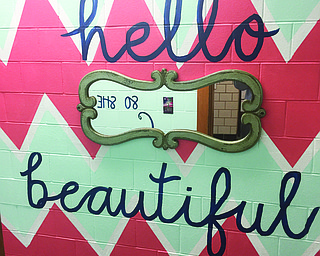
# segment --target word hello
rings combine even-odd
[[[208,39],[215,25],[218,9],[219,0],[213,0],[211,13],[209,19],[208,24],[204,27],[203,14],[203,10],[204,0],[199,0],[197,7],[197,20],[198,42],[192,50],[186,55],[182,56],[178,56],[173,52],[172,45],[172,41],[178,30],[181,22],[182,6],[182,0],[177,0],[174,17],[174,23],[171,27],[170,20],[170,16],[171,0],[165,0],[164,19],[164,40],[153,52],[148,55],[139,55],[134,51],[134,47],[143,44],[148,38],[150,34],[150,25],[146,22],[140,22],[132,26],[126,33],[126,42],[121,48],[113,57],[109,55],[106,44],[106,39],[103,30],[100,26],[95,26],[88,31],[87,30],[95,18],[98,4],[98,0],[92,0],[92,9],[89,16],[85,21],[85,8],[86,0],[81,0],[79,11],[79,27],[71,32],[61,36],[71,36],[79,34],[81,39],[82,53],[83,60],[87,60],[88,51],[94,34],[98,34],[103,55],[106,61],[111,62],[117,62],[126,52],[135,60],[139,62],[146,62],[154,59],[162,53],[165,49],[172,60],[176,62],[185,62],[190,60],[196,56],[201,50],[207,60],[211,62],[218,62],[224,59],[230,49],[233,42],[234,42],[236,54],[242,60],[248,62],[254,60],[259,54],[264,42],[265,38],[273,36],[277,34],[279,29],[268,32],[264,32],[264,24],[261,17],[257,14],[253,14],[246,19],[238,26],[233,30],[226,42],[221,53],[215,56],[210,54],[208,47]],[[255,44],[253,51],[249,54],[244,53],[242,46],[242,39],[245,33],[254,40]],[[133,35],[140,30],[144,33],[138,38],[132,39]],[[249,24],[253,23],[257,25],[257,30],[252,29]],[[107,38],[108,42],[114,38]],[[152,49],[155,46],[147,46]]]

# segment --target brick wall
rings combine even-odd
[[[225,82],[215,83],[213,92],[214,96],[214,102],[213,107],[214,107],[213,130],[213,134],[230,134],[234,135],[237,134],[238,125],[239,109],[239,90],[234,87],[233,81],[223,81]]]

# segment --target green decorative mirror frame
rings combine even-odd
[[[103,70],[99,70],[91,72],[84,76],[79,85],[79,92],[80,104],[76,107],[81,113],[81,124],[84,134],[91,140],[96,143],[103,145],[113,145],[140,138],[154,138],[153,145],[158,148],[168,149],[169,148],[173,149],[177,147],[179,139],[188,140],[200,143],[208,147],[225,152],[240,152],[248,149],[254,145],[259,139],[261,132],[261,124],[260,120],[265,114],[265,110],[261,107],[263,96],[262,88],[260,82],[253,76],[246,72],[238,70],[226,70],[214,73],[198,79],[178,82],[176,80],[178,76],[177,72],[164,70],[160,71],[156,70],[151,73],[151,77],[154,81],[146,81],[134,79],[113,71]],[[199,89],[219,82],[228,81],[238,81],[247,85],[251,91],[253,96],[251,100],[245,100],[242,104],[242,108],[244,112],[241,118],[242,124],[250,124],[251,128],[249,132],[244,138],[233,141],[226,141],[215,138],[197,131],[184,129],[172,130],[165,134],[161,129],[153,128],[141,128],[135,129],[116,135],[110,135],[102,134],[96,131],[91,124],[91,120],[96,119],[98,114],[95,108],[98,100],[93,96],[89,96],[89,89],[92,84],[101,80],[108,80],[135,90],[150,91],[157,90],[164,86],[171,90],[184,92]]]

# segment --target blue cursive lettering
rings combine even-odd
[[[142,56],[134,52],[134,47],[145,42],[149,36],[150,32],[150,25],[146,22],[140,22],[132,26],[126,33],[126,42],[121,48],[113,57],[109,55],[106,46],[106,40],[102,28],[99,26],[92,27],[86,37],[86,30],[92,23],[96,15],[98,4],[98,0],[92,0],[92,8],[91,13],[87,19],[84,18],[86,0],[81,0],[79,14],[79,27],[71,32],[61,36],[71,36],[80,34],[82,49],[82,56],[83,60],[87,60],[89,47],[93,37],[97,33],[99,37],[102,51],[104,58],[109,62],[117,62],[123,55],[126,51],[133,59],[139,62],[146,62],[154,59],[162,53],[166,49],[169,56],[174,62],[185,62],[191,60],[201,50],[208,61],[213,62],[218,62],[224,59],[230,49],[233,41],[234,41],[236,53],[241,60],[248,62],[254,60],[258,55],[263,45],[264,39],[276,35],[279,29],[268,32],[264,32],[264,24],[261,17],[257,14],[253,14],[243,21],[230,35],[221,53],[215,56],[211,55],[207,46],[209,37],[215,24],[218,11],[218,6],[219,0],[213,1],[212,9],[208,24],[205,28],[203,21],[203,10],[204,0],[198,0],[197,13],[197,21],[198,37],[199,41],[191,52],[183,56],[177,56],[172,49],[172,41],[178,30],[181,22],[182,0],[177,0],[176,3],[174,22],[173,26],[170,25],[170,18],[171,0],[166,0],[164,14],[164,32],[165,37],[161,45],[150,54]],[[254,50],[249,54],[245,54],[242,48],[242,37],[245,32],[257,41]],[[144,33],[137,39],[132,39],[133,34],[141,29]],[[251,22],[256,22],[257,26],[257,30],[253,30],[250,26]]]
[[[223,255],[226,248],[226,236],[225,231],[218,221],[226,219],[232,216],[236,215],[236,223],[238,228],[241,232],[248,233],[252,232],[256,230],[261,236],[270,236],[281,222],[284,231],[290,238],[299,239],[303,238],[309,231],[312,224],[320,208],[316,206],[311,212],[301,233],[294,233],[290,228],[288,221],[287,210],[295,196],[298,190],[301,179],[301,174],[295,171],[289,172],[283,177],[281,184],[279,198],[279,210],[273,221],[268,229],[262,231],[261,222],[264,205],[260,203],[258,206],[255,220],[251,227],[245,228],[241,221],[246,202],[242,201],[239,205],[232,209],[222,213],[218,213],[222,206],[227,200],[230,194],[231,188],[231,175],[229,170],[222,167],[214,174],[211,184],[211,196],[210,209],[208,215],[202,220],[198,222],[192,221],[189,214],[190,208],[191,196],[186,196],[181,206],[173,216],[169,217],[163,215],[163,206],[164,184],[181,180],[181,176],[166,176],[167,163],[163,163],[161,169],[159,177],[154,177],[151,173],[149,176],[150,180],[158,185],[157,198],[157,204],[156,209],[152,214],[148,215],[145,210],[144,203],[144,192],[140,190],[138,201],[134,209],[128,212],[125,205],[126,193],[126,189],[122,189],[119,203],[115,209],[111,209],[111,204],[110,199],[112,191],[111,187],[98,186],[89,190],[80,200],[76,206],[72,207],[68,206],[65,199],[75,193],[79,190],[79,184],[74,181],[67,182],[62,188],[60,193],[56,195],[50,196],[46,185],[43,181],[33,179],[32,174],[40,165],[42,161],[42,157],[40,153],[34,152],[29,156],[27,171],[21,172],[21,176],[27,176],[27,189],[28,201],[31,207],[43,209],[48,201],[59,201],[63,209],[68,212],[77,212],[87,201],[87,208],[90,213],[95,215],[100,214],[106,210],[109,215],[116,216],[121,213],[124,217],[131,218],[139,212],[144,220],[151,221],[157,218],[164,223],[173,223],[183,216],[187,224],[193,227],[202,227],[206,225],[208,229],[207,238],[207,251],[209,255]],[[217,228],[220,239],[220,246],[218,252],[214,253],[212,249],[212,237],[214,228]],[[225,189],[221,197],[217,198],[217,188],[218,182],[223,178],[225,182]],[[32,193],[34,185],[38,185],[42,191],[42,196],[36,202]],[[93,208],[93,201],[98,193],[103,195],[104,199],[100,206],[96,209]],[[289,180],[292,180],[292,186],[287,186]],[[192,187],[187,187],[186,191],[192,191]],[[287,187],[291,187],[290,191],[286,191]]]

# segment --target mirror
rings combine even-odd
[[[104,145],[112,145],[143,137],[154,138],[153,143],[154,147],[177,148],[179,139],[191,140],[221,151],[230,152],[237,152],[245,150],[253,146],[259,138],[261,130],[260,118],[265,115],[265,111],[261,108],[262,98],[262,89],[258,80],[253,76],[243,71],[235,70],[225,70],[195,80],[176,82],[178,74],[174,71],[153,71],[151,75],[153,81],[146,81],[134,79],[112,71],[100,70],[89,73],[80,81],[79,92],[80,103],[77,107],[81,114],[81,126],[86,136],[94,142]],[[231,116],[226,116],[229,111]]]

